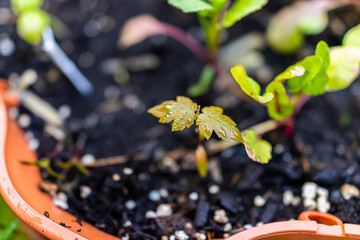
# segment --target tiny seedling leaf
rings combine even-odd
[[[248,155],[251,160],[264,164],[266,164],[270,161],[272,148],[271,144],[265,140],[261,139],[258,138],[256,133],[254,130],[250,129],[251,130],[246,130],[243,134],[245,148]]]
[[[243,66],[239,65],[235,66],[236,67],[231,68],[231,72],[234,78],[244,92],[258,102],[264,104],[268,102],[273,98],[273,94],[268,92],[269,93],[265,93],[262,97],[260,94],[261,89],[259,84],[248,76]]]
[[[268,0],[235,0],[235,1],[230,8],[225,14],[225,16],[223,22],[223,26],[227,28],[230,27],[237,22],[246,16],[260,9],[265,5],[267,4]]]
[[[330,63],[330,54],[328,45],[324,41],[320,41],[317,45],[315,52],[315,55],[318,56],[322,59],[322,64],[321,68],[316,76],[312,79],[306,83],[302,90],[302,93],[314,96],[322,94],[326,93],[325,92],[325,86],[328,82],[328,78],[326,73],[326,69],[329,67]]]
[[[232,141],[243,142],[243,140],[240,131],[236,127],[236,123],[227,116],[222,114],[223,113],[223,109],[213,106],[209,106],[211,107],[206,107],[202,108],[202,113],[197,117],[196,124],[199,128],[200,133],[207,139],[209,139],[214,131],[218,137],[228,142]]]
[[[212,9],[212,6],[207,1],[201,0],[168,0],[168,3],[173,6],[181,10],[186,13],[197,12],[203,10],[207,10]]]
[[[40,8],[43,3],[43,0],[11,0],[11,6],[13,10],[16,14],[20,14],[23,12],[28,11],[32,11]]]
[[[166,101],[159,105],[155,106],[147,111],[159,119],[159,123],[169,123],[173,121],[172,127],[172,131],[180,131],[184,129],[184,128],[188,128],[192,126],[196,117],[196,113],[198,109],[197,103],[192,102],[188,97],[178,96],[176,101]]]
[[[197,165],[198,172],[201,177],[206,177],[207,173],[207,155],[204,147],[201,143],[197,148],[195,152],[195,156]]]
[[[360,24],[352,28],[348,31],[346,33],[343,39],[343,46],[347,46],[360,47]]]
[[[290,66],[283,72],[278,75],[274,80],[275,81],[282,81],[280,82],[287,80],[297,77],[303,76],[305,73],[305,68],[302,66],[298,64],[296,64],[291,66]]]
[[[316,76],[319,72],[322,66],[322,61],[321,57],[317,56],[309,56],[304,59],[296,64],[301,66],[305,69],[305,73],[302,76],[289,79],[288,81],[289,91],[292,93],[300,93],[304,86]]]
[[[18,33],[24,40],[30,44],[31,44],[35,45],[40,43],[42,39],[42,31],[46,28],[50,26],[51,20],[49,15],[45,12],[41,10],[33,10],[35,11],[30,11],[22,13],[19,17],[17,21],[17,29]]]
[[[326,71],[327,75],[329,79],[325,87],[325,91],[329,92],[341,90],[347,87],[357,78],[360,73],[360,48],[356,47],[350,47],[344,46],[346,47],[334,47],[330,49],[330,65]]]
[[[269,116],[275,119],[281,119],[285,118],[289,116],[293,113],[294,109],[294,107],[291,103],[289,97],[286,92],[286,90],[281,82],[273,81],[268,86],[267,85],[266,92],[271,92],[274,96],[274,97],[271,101],[267,103],[267,107]]]

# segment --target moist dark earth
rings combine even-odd
[[[62,181],[51,177],[46,171],[42,172],[43,179],[59,185],[59,192],[66,193],[69,211],[82,221],[87,221],[102,230],[119,237],[134,239],[159,239],[163,236],[172,236],[176,231],[183,230],[188,234],[190,239],[195,239],[195,233],[205,233],[208,238],[221,238],[259,224],[296,218],[305,208],[302,201],[297,204],[284,206],[283,193],[290,190],[295,196],[301,196],[304,182],[313,182],[329,190],[330,213],[337,215],[345,222],[360,223],[358,198],[344,199],[339,188],[347,183],[360,187],[359,163],[360,159],[360,83],[355,81],[349,89],[311,99],[296,117],[294,133],[288,136],[282,127],[263,136],[273,145],[273,159],[266,166],[249,160],[243,146],[239,145],[209,157],[210,163],[208,176],[202,179],[197,173],[192,153],[196,148],[197,136],[193,128],[180,132],[171,133],[169,125],[161,125],[145,110],[165,100],[175,99],[179,95],[186,95],[187,88],[196,83],[203,65],[191,52],[174,40],[160,36],[153,37],[127,50],[120,50],[117,46],[120,29],[128,18],[144,13],[150,13],[160,20],[173,24],[191,33],[199,32],[196,17],[191,14],[184,14],[167,5],[166,1],[154,0],[143,1],[139,0],[87,0],[75,1],[66,0],[62,1],[46,1],[43,8],[63,21],[68,26],[68,33],[58,37],[58,43],[95,86],[96,92],[91,98],[81,96],[38,47],[31,47],[18,38],[14,25],[0,25],[1,34],[6,34],[14,41],[16,48],[12,55],[0,59],[0,77],[7,78],[14,72],[20,74],[27,69],[34,69],[41,78],[29,88],[58,110],[63,105],[71,107],[71,114],[66,121],[67,140],[64,149],[59,153],[54,150],[57,142],[42,131],[46,123],[21,106],[20,113],[31,115],[31,124],[23,130],[41,142],[37,150],[38,157],[64,161],[87,154],[100,158],[116,156],[126,156],[126,163],[89,169],[90,175],[86,176],[74,169],[66,172],[67,181]],[[223,90],[212,88],[208,93],[193,100],[203,107],[225,101],[225,112],[243,129],[268,119],[266,109]],[[297,55],[285,56],[276,54],[267,47],[261,51],[267,66],[271,69],[269,79],[292,63],[302,58],[308,51],[312,52],[318,40],[326,40],[330,46],[341,45],[341,38],[329,27],[322,34],[306,38],[306,43]],[[252,31],[265,32],[269,17],[291,1],[272,0],[264,9],[246,18],[231,29],[225,42]],[[138,71],[123,70],[112,74],[105,74],[103,66],[111,58],[125,59],[148,54],[160,60],[160,65],[150,70]],[[356,16],[360,22],[360,14],[351,8],[342,8],[330,13],[330,21],[341,20],[346,28],[352,27],[347,20],[349,15]],[[105,16],[109,16],[116,22],[111,31],[104,32],[94,30],[93,23]],[[156,211],[161,203],[171,207],[173,213],[166,217],[149,218],[149,210]],[[222,223],[214,220],[215,211],[225,209],[228,220]],[[254,201],[255,196],[261,196],[266,202],[255,207]],[[145,155],[141,160],[137,160],[136,155],[139,151]],[[82,196],[84,185],[92,190]],[[0,3],[0,7],[9,7],[6,1]],[[53,164],[56,171],[63,171]],[[257,72],[250,72],[254,77]]]

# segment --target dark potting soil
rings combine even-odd
[[[89,98],[81,97],[39,49],[30,47],[17,37],[14,26],[10,25],[0,26],[5,34],[9,35],[17,46],[12,56],[0,59],[1,76],[7,78],[11,72],[20,73],[29,68],[34,68],[41,78],[30,88],[57,109],[70,107],[71,115],[67,118],[65,131],[67,135],[66,148],[58,152],[54,151],[57,142],[43,131],[45,124],[42,120],[32,115],[25,108],[20,108],[21,116],[31,116],[31,124],[25,127],[26,136],[40,142],[37,152],[38,156],[64,161],[87,154],[100,158],[116,156],[126,156],[126,163],[89,169],[90,173],[87,177],[74,169],[67,172],[67,181],[61,181],[49,176],[46,170],[42,172],[43,179],[57,184],[60,192],[66,194],[68,210],[81,221],[86,221],[104,231],[122,238],[127,236],[131,239],[155,239],[173,235],[176,231],[184,230],[192,240],[197,232],[207,233],[209,237],[222,237],[259,224],[296,218],[305,208],[302,200],[286,205],[283,200],[284,192],[292,192],[299,200],[304,182],[314,182],[330,191],[331,212],[347,222],[360,223],[357,213],[359,198],[343,199],[340,188],[346,182],[360,187],[359,163],[360,159],[360,106],[359,83],[355,82],[350,88],[340,92],[314,98],[306,104],[296,119],[294,135],[288,137],[282,128],[263,136],[274,146],[273,158],[268,165],[261,165],[248,159],[243,146],[235,146],[209,158],[209,175],[205,178],[199,178],[192,154],[198,141],[193,128],[180,132],[170,133],[170,126],[158,124],[155,118],[146,113],[147,109],[165,100],[174,99],[178,95],[185,95],[187,88],[195,83],[203,65],[185,48],[175,41],[160,36],[151,38],[125,51],[117,50],[116,44],[121,26],[128,18],[145,12],[152,14],[162,21],[168,22],[195,33],[199,31],[195,16],[183,14],[167,5],[165,1],[147,1],[91,0],[69,1],[45,1],[44,8],[58,17],[69,27],[70,33],[59,39],[61,46],[80,67],[96,88],[95,95]],[[266,109],[255,104],[250,104],[231,94],[213,90],[194,100],[203,106],[215,104],[221,98],[233,103],[224,111],[243,129],[267,119]],[[103,63],[110,58],[125,58],[150,54],[162,63],[155,69],[130,73],[130,79],[126,83],[127,70],[111,75],[106,75],[103,70]],[[248,17],[231,29],[228,40],[252,30],[264,31],[268,16],[292,1],[272,0],[263,10]],[[297,56],[280,56],[265,48],[262,53],[275,74],[297,60]],[[326,40],[331,46],[340,44],[341,39],[328,28],[324,33],[314,37],[307,37],[304,49],[312,50],[318,40]],[[112,31],[106,32],[97,31],[95,25],[103,16],[110,16],[116,23]],[[346,8],[330,13],[331,19],[345,19],[345,15],[354,10]],[[77,229],[82,229],[79,223],[63,223]],[[145,154],[140,161],[136,157],[139,152]],[[226,216],[221,216],[220,210],[225,210]],[[62,170],[52,165],[58,171]]]

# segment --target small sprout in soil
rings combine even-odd
[[[329,48],[325,41],[321,41],[316,45],[315,54],[307,57],[303,60],[289,67],[283,72],[278,75],[270,82],[266,88],[265,93],[261,94],[261,87],[257,82],[248,76],[243,66],[239,65],[233,67],[231,70],[232,75],[243,91],[245,93],[254,100],[267,107],[269,116],[275,120],[274,124],[270,122],[257,125],[257,128],[261,128],[260,132],[265,133],[275,129],[281,125],[285,126],[286,135],[291,135],[293,132],[294,116],[299,112],[302,107],[312,96],[317,96],[329,92],[341,90],[349,86],[357,77],[360,73],[360,48],[355,46],[340,46]],[[244,143],[246,147],[249,157],[255,161],[259,161],[263,163],[267,163],[266,159],[271,159],[271,145],[267,142],[263,140],[257,139],[256,131],[250,132],[247,129],[243,134]],[[250,138],[252,142],[248,142]]]
[[[14,12],[19,16],[17,22],[17,30],[19,35],[27,42],[31,44],[39,44],[42,39],[42,32],[45,28],[49,27],[51,22],[50,17],[47,13],[41,10],[40,8],[43,2],[42,0],[11,0],[11,5]]]
[[[230,118],[223,114],[223,110],[220,108],[215,106],[205,107],[202,108],[200,114],[200,106],[193,102],[188,97],[178,96],[176,101],[166,101],[148,110],[149,113],[159,118],[159,123],[168,123],[172,122],[172,131],[179,131],[192,126],[196,121],[197,130],[199,137],[199,143],[195,153],[198,169],[200,176],[205,177],[207,173],[207,155],[204,147],[202,143],[205,137],[208,141],[214,131],[218,137],[228,142],[234,141],[239,142],[244,142],[243,138],[240,132],[236,127],[236,123],[231,120]],[[249,140],[248,148],[258,145],[250,137]]]
[[[42,158],[37,161],[31,162],[27,161],[23,161],[22,163],[28,165],[36,166],[40,167],[40,168],[45,170],[50,176],[63,180],[65,180],[65,176],[63,174],[59,173],[56,172],[52,169],[50,160],[46,158]]]

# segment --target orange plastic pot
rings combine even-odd
[[[85,222],[80,226],[75,217],[69,213],[55,206],[52,202],[51,198],[48,194],[41,192],[38,188],[38,184],[41,180],[39,169],[20,163],[23,161],[36,161],[35,153],[28,149],[26,140],[22,131],[17,125],[15,121],[9,118],[7,113],[9,107],[18,105],[19,102],[17,98],[6,91],[7,87],[6,82],[0,80],[0,192],[3,197],[11,209],[15,212],[17,216],[34,229],[49,239],[83,240],[85,239],[108,240],[120,240],[112,235],[104,233],[93,226]],[[360,239],[360,225],[350,224],[343,224],[341,220],[329,214],[323,214],[311,211],[307,211],[300,215],[299,221],[290,221],[270,223],[247,230],[231,236],[228,240],[246,240],[250,239],[283,240],[303,240],[310,239],[314,240],[355,239]],[[72,228],[65,228],[59,224],[64,223]],[[44,215],[45,211],[49,212],[49,218]]]

